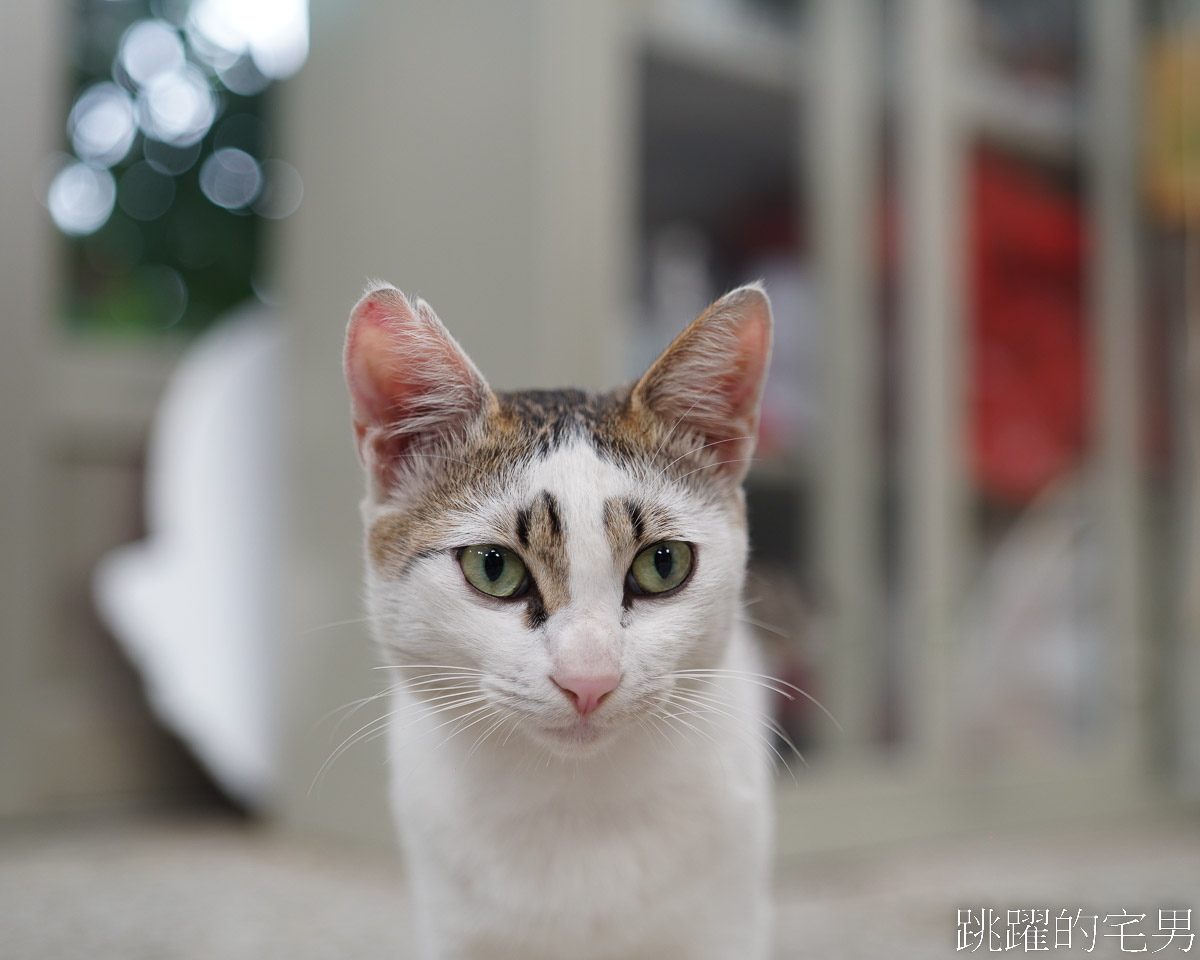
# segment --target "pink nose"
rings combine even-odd
[[[581,715],[585,716],[594,711],[609,693],[615,689],[620,681],[620,675],[615,673],[576,675],[571,674],[553,675],[550,678],[568,697]]]

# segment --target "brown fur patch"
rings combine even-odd
[[[633,499],[613,497],[604,502],[603,521],[608,541],[617,561],[627,560],[639,550],[653,543],[679,537],[679,525],[677,520],[665,511],[650,504]]]
[[[417,551],[412,549],[411,526],[408,516],[398,513],[391,513],[378,518],[372,524],[368,532],[368,551],[372,563],[382,575],[395,579],[402,575],[409,557]]]

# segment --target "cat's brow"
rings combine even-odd
[[[641,505],[633,501],[627,499],[624,503],[633,531],[634,539],[639,541],[643,538],[645,530],[645,523],[643,511]]]
[[[615,554],[632,546],[639,546],[647,541],[670,538],[678,527],[673,518],[663,510],[647,505],[636,499],[625,497],[611,497],[605,500],[603,508],[603,523],[607,539]]]
[[[560,509],[556,498],[548,491],[543,491],[542,497],[550,527],[551,534],[556,538],[561,538],[563,531]]]
[[[564,527],[561,508],[557,498],[549,490],[543,490],[527,505],[517,509],[514,524],[517,541],[523,548],[536,547],[545,548],[548,540],[555,543],[562,542],[564,535]]]

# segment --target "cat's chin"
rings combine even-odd
[[[623,728],[619,725],[601,724],[582,719],[571,724],[563,726],[540,726],[529,729],[528,734],[539,744],[564,758],[576,758],[585,757],[599,753],[618,738]]]

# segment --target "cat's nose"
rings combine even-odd
[[[572,674],[566,673],[551,675],[550,680],[566,694],[580,714],[585,716],[594,711],[607,696],[616,688],[620,681],[620,674],[613,672],[592,674]]]

